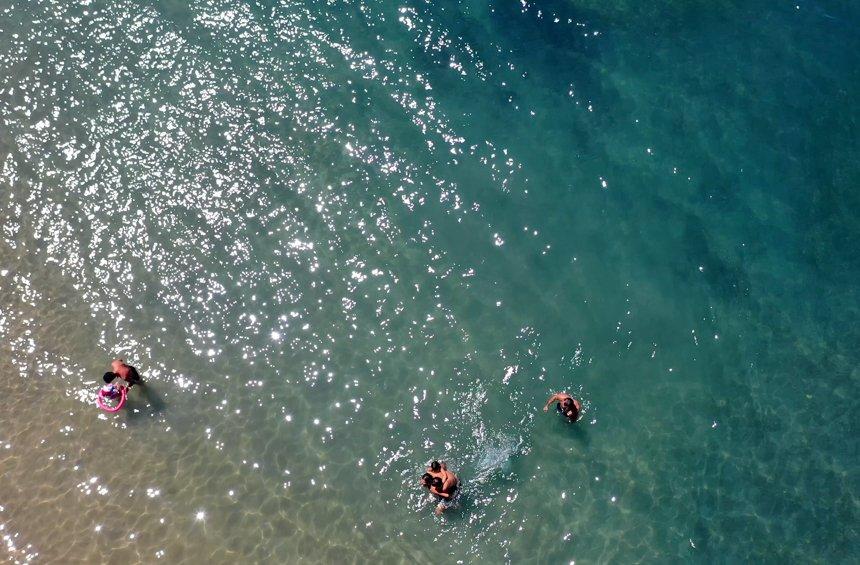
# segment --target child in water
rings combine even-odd
[[[121,393],[117,385],[113,384],[114,379],[118,377],[114,373],[110,372],[106,372],[103,376],[103,379],[106,384],[102,386],[101,390],[104,394],[102,395],[111,399],[116,399],[120,397]]]

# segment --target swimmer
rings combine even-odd
[[[437,516],[441,515],[446,509],[450,508],[456,504],[456,499],[459,483],[458,477],[452,472],[448,470],[446,464],[434,460],[422,477],[421,483],[440,501],[435,510]]]
[[[142,380],[136,368],[125,363],[123,359],[116,359],[111,362],[112,371],[107,372],[102,376],[106,383],[111,383],[113,379],[118,378],[122,380],[119,385],[129,387],[135,384],[142,384]]]
[[[551,403],[555,401],[558,402],[556,406],[557,410],[568,418],[572,422],[577,421],[581,414],[582,406],[580,402],[564,392],[557,393],[554,393],[547,401],[543,409],[546,413],[547,412]]]
[[[446,490],[456,483],[458,480],[455,474],[449,471],[445,462],[441,462],[434,460],[425,472],[432,477],[437,477],[442,480]]]

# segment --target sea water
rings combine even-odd
[[[479,562],[484,563],[856,562],[858,474],[858,126],[860,12],[855,4],[825,1],[709,2],[262,0],[2,0],[0,6],[0,554],[14,562],[103,563]],[[139,368],[146,381],[115,416],[94,406],[102,374],[118,356]],[[418,479],[433,458],[444,460],[464,481],[460,506],[438,518]],[[583,400],[583,418],[574,425],[541,410],[548,395],[561,389]]]

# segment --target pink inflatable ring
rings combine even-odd
[[[99,390],[97,398],[97,405],[104,411],[113,413],[119,411],[125,405],[127,397],[127,388],[120,385],[118,393],[113,393],[103,388]],[[114,406],[110,406],[107,401],[117,398],[115,397],[119,395],[119,400]]]

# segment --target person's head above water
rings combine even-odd
[[[105,383],[110,384],[117,376],[115,373],[111,372],[105,372],[103,376],[103,379]]]
[[[422,476],[421,480],[422,484],[427,488],[431,488],[430,487],[433,481],[433,476],[428,473],[426,473]]]
[[[441,471],[441,465],[439,461],[433,460],[430,464],[430,470],[435,473],[437,473]]]
[[[576,404],[572,398],[565,398],[561,403],[561,412],[571,420],[577,420],[579,415],[579,411]]]
[[[581,414],[582,406],[580,402],[565,392],[558,392],[552,394],[546,402],[543,408],[544,413],[548,411],[551,403],[556,402],[556,407],[557,411],[565,416],[570,420],[574,422],[578,420]]]
[[[433,477],[430,485],[438,491],[440,491],[443,487],[443,482],[441,478],[439,477]]]

